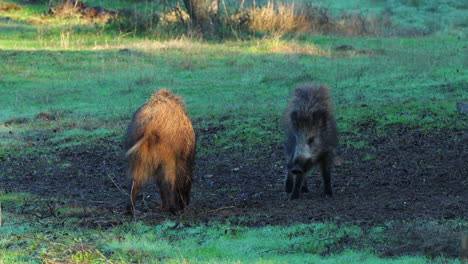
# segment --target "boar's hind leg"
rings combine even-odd
[[[287,174],[285,182],[285,190],[287,193],[291,193],[293,188],[294,182],[294,175],[289,172],[287,172]]]
[[[327,155],[321,160],[320,165],[321,175],[323,179],[324,183],[324,194],[326,197],[330,197],[332,196],[331,177],[331,159],[329,155]]]
[[[291,196],[291,200],[295,199],[299,199],[302,195],[302,188],[304,183],[305,177],[305,175],[303,174],[297,174],[295,175],[294,176],[295,180],[294,181],[293,191]]]
[[[126,210],[128,214],[135,214],[135,210],[136,200],[140,190],[141,186],[145,183],[146,175],[147,172],[144,165],[146,165],[139,159],[132,159],[130,163],[130,170],[131,182],[129,190],[129,198],[130,198],[127,205]]]
[[[189,205],[190,201],[190,194],[192,183],[192,161],[178,160],[177,171],[176,187],[178,198],[178,205],[180,210],[182,210]]]
[[[167,211],[169,210],[168,205],[168,198],[170,195],[168,189],[169,187],[164,179],[158,184],[159,186],[161,201],[161,207],[163,211]]]
[[[182,185],[184,186],[178,186],[179,190],[178,192],[179,198],[179,207],[181,211],[183,209],[190,204],[190,195],[191,183],[186,183]],[[184,174],[183,176],[178,176],[181,177],[183,180],[187,179],[191,179],[191,175]]]
[[[289,172],[288,172],[286,177],[285,186],[285,190],[287,193],[291,193],[293,189],[294,181],[294,175]],[[307,180],[305,179],[304,178],[302,187],[301,191],[304,193],[306,193],[309,191],[307,185]]]
[[[300,190],[304,193],[307,193],[309,190],[307,186],[307,177],[305,177],[305,179],[303,181],[302,190]]]
[[[160,185],[160,189],[162,202],[162,206],[163,210],[167,210],[174,215],[178,209],[178,192],[176,191],[175,180],[176,178],[175,161],[174,164],[170,163],[166,163],[164,170],[164,175]]]

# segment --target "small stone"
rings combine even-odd
[[[205,177],[204,178],[210,179],[211,178],[215,175],[211,174],[207,174],[203,176]]]
[[[335,156],[333,162],[335,166],[341,166],[343,164],[344,160],[341,156]]]
[[[460,102],[456,104],[456,106],[458,113],[463,114],[468,114],[468,102]]]

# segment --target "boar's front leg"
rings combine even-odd
[[[303,193],[307,193],[309,190],[307,186],[307,177],[304,177],[302,188],[303,189],[301,189]]]
[[[285,185],[285,189],[286,193],[291,193],[293,189],[294,181],[294,174],[292,174],[289,172],[288,171],[286,178]],[[302,191],[303,193],[307,193],[309,190],[307,186],[307,179],[304,179],[302,187]]]
[[[297,199],[301,198],[302,194],[302,190],[305,179],[305,174],[303,173],[299,173],[301,174],[294,174],[294,180],[293,191],[291,196],[291,200]]]
[[[287,174],[285,182],[285,190],[287,193],[291,193],[293,189],[294,181],[294,175],[288,171]]]
[[[324,183],[324,193],[325,197],[330,197],[332,196],[331,177],[331,162],[332,162],[330,154],[326,154],[320,161],[320,167],[321,175],[323,179]]]

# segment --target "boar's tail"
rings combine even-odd
[[[127,151],[125,156],[127,157],[131,155],[139,149],[141,145],[145,142],[145,137],[143,137],[139,140]]]

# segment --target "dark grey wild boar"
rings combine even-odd
[[[141,108],[137,110],[127,131],[126,141],[129,175],[132,181],[130,193],[130,200],[126,211],[134,213],[135,201],[141,186],[150,180],[156,182],[159,187],[163,210],[173,213],[183,209],[189,204],[192,181],[192,175],[195,153],[195,135],[192,124],[185,111],[183,99],[162,88],[153,94],[152,98],[145,103]]]
[[[324,184],[324,192],[325,196],[332,196],[331,177],[331,168],[333,164],[334,155],[337,142],[337,136],[336,125],[328,86],[312,84],[313,85],[304,85],[295,89],[294,94],[290,100],[285,113],[285,123],[287,134],[285,145],[288,158],[286,182],[285,183],[285,189],[287,193],[291,193],[291,199],[297,199],[301,197],[303,192],[308,192],[306,174],[315,166],[319,166]]]

